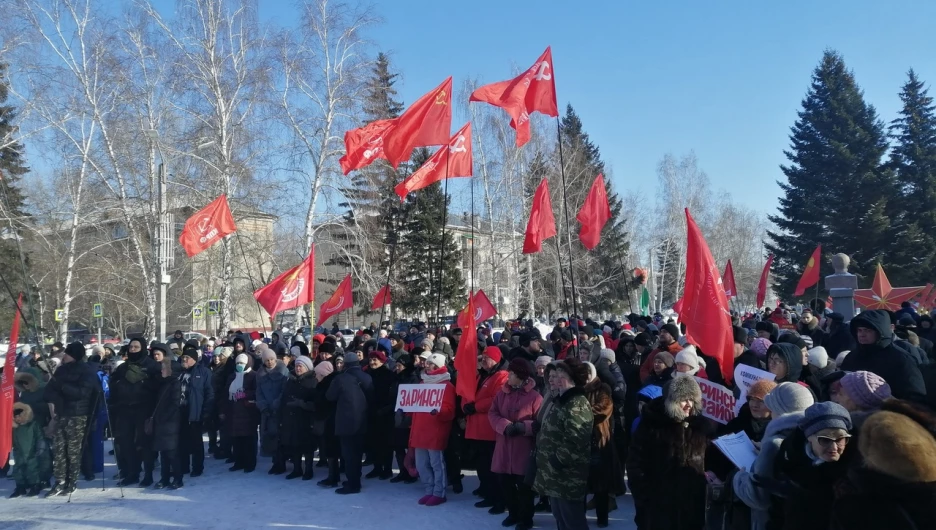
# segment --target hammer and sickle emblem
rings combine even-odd
[[[447,93],[443,88],[437,95],[435,100],[435,104],[440,105],[446,105],[447,103],[446,101],[447,97]]]
[[[539,63],[537,72],[533,79],[538,81],[547,80],[547,81],[553,79],[550,70],[550,65],[547,61],[543,61]]]
[[[465,139],[465,135],[459,135],[456,140],[455,144],[450,146],[450,153],[468,152],[465,146],[464,147]]]

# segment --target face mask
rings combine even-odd
[[[242,364],[237,364],[235,367],[236,371],[239,372],[244,372],[246,366]]]

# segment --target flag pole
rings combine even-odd
[[[470,182],[471,193],[470,191],[471,203],[470,232],[471,242],[470,271],[470,292],[474,293],[475,265],[475,252],[474,229],[475,206],[474,181],[473,176]],[[490,220],[493,224],[493,219]],[[493,239],[491,243],[493,245]]]
[[[562,265],[559,238],[558,233],[555,240],[557,251],[557,266],[559,271],[563,302],[563,310],[567,316],[570,316],[569,310],[568,295],[566,291],[566,285]]]
[[[816,264],[817,270],[816,294],[816,304],[818,305],[820,287],[821,279],[821,262],[822,260],[820,251],[819,259]],[[822,315],[815,316],[818,318],[821,316],[824,316],[824,311]]]
[[[387,291],[391,282],[392,268],[394,260],[395,250],[398,243],[397,239],[398,235],[394,234],[394,243],[390,248],[390,252],[388,264],[387,280],[386,283],[387,289],[385,288],[381,302],[380,320],[378,324],[379,328],[383,323],[386,305]]]
[[[245,263],[245,267],[251,286],[252,292],[256,292],[257,288],[252,278],[252,276],[244,247],[238,231],[235,231],[234,233],[241,250]],[[266,329],[264,320],[262,316],[263,311],[258,300],[254,298],[258,308],[258,317],[259,315],[264,334],[266,334]]]
[[[439,269],[438,269],[436,327],[442,328],[441,317],[442,292],[445,249],[444,244],[446,229],[449,197],[448,194],[449,170],[449,164],[451,152],[446,154],[446,167],[444,191],[442,223],[442,229],[440,243],[440,254]],[[442,149],[450,149],[448,142]]]
[[[578,317],[577,296],[574,278],[572,255],[572,226],[570,222],[568,203],[567,199],[566,182],[561,136],[561,123],[557,115],[557,130],[558,146],[560,161],[560,170],[562,181],[562,191],[566,222],[569,235],[568,245],[569,251],[568,259],[569,259],[571,291],[572,300],[573,314]]]

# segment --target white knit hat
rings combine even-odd
[[[446,357],[441,354],[437,353],[429,356],[426,360],[427,363],[430,363],[439,368],[446,367]]]
[[[242,353],[235,358],[235,364],[242,364],[246,365],[249,364],[249,358],[246,354]]]
[[[808,364],[820,369],[825,368],[828,363],[829,357],[825,348],[821,346],[817,346],[808,350],[807,354],[808,356]]]
[[[675,357],[675,363],[682,363],[690,366],[695,372],[706,365],[705,364],[698,355],[695,347],[690,344],[680,351]]]

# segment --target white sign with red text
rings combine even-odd
[[[736,400],[732,392],[725,387],[699,377],[695,377],[702,391],[702,415],[722,424],[726,424],[736,416],[734,411]]]
[[[395,410],[401,410],[405,412],[430,412],[433,410],[440,411],[442,406],[446,385],[442,384],[400,384],[398,392]]]

